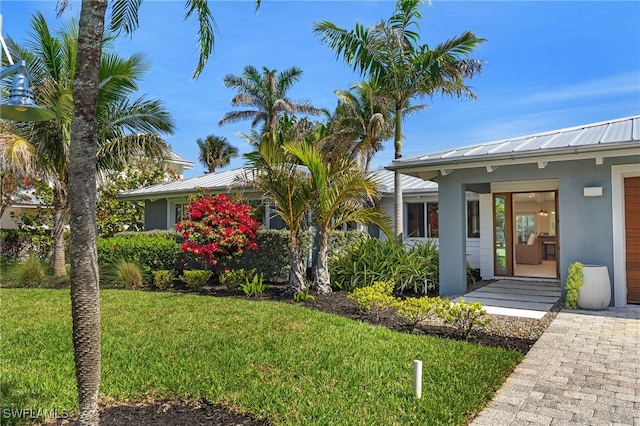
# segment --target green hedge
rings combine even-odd
[[[166,239],[170,239],[175,241],[181,244],[184,240],[183,236],[175,230],[151,230],[147,231],[130,231],[115,233],[114,237],[132,238],[136,238],[141,236],[158,237],[162,237]]]
[[[234,269],[254,269],[263,274],[265,280],[271,282],[287,282],[289,271],[289,255],[288,251],[290,236],[289,230],[266,230],[262,229],[257,231],[256,242],[259,248],[258,251],[247,251],[238,258],[226,263],[222,266]],[[310,253],[313,238],[311,232],[306,232],[302,234],[303,244],[303,253]]]
[[[143,233],[139,233],[132,235],[97,239],[98,251],[98,259],[99,265],[103,268],[114,264],[123,259],[134,262],[140,266],[145,274],[149,274],[151,271],[165,269],[174,269],[179,266],[179,261],[181,257],[180,244],[173,239],[162,236],[156,236]]]

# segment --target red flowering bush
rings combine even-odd
[[[207,265],[214,266],[223,258],[228,259],[240,254],[247,250],[257,250],[258,246],[255,241],[258,222],[250,217],[252,207],[248,204],[235,202],[224,194],[212,195],[206,193],[191,197],[184,219],[175,226],[176,231],[182,234],[185,241],[180,248],[183,252],[193,255],[197,260]]]

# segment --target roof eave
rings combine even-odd
[[[470,168],[486,167],[488,171],[492,168],[508,165],[537,164],[541,168],[552,162],[570,161],[592,159],[598,164],[602,164],[605,158],[640,155],[640,146],[635,140],[613,144],[608,144],[600,146],[576,147],[562,148],[544,152],[537,151],[525,152],[513,152],[467,158],[444,159],[440,158],[432,160],[425,159],[403,160],[394,161],[387,169],[431,181],[441,174],[446,175],[454,170]]]

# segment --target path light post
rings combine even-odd
[[[7,98],[3,97],[0,106],[0,119],[16,121],[43,121],[53,119],[55,114],[48,110],[39,106],[35,102],[33,93],[30,89],[26,61],[22,60],[17,63],[14,63],[8,48],[2,35],[3,25],[3,18],[0,14],[0,42],[2,46],[2,50],[6,56],[9,64],[8,68],[0,69],[0,80],[14,74],[12,85]]]

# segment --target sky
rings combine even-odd
[[[640,1],[470,1],[434,0],[423,5],[420,24],[421,42],[433,46],[468,30],[487,40],[470,57],[484,61],[482,73],[468,82],[478,97],[474,100],[437,97],[421,99],[429,107],[406,118],[403,125],[403,158],[431,152],[640,114]],[[214,52],[206,68],[196,81],[191,78],[198,59],[196,23],[193,19],[184,21],[184,1],[145,0],[140,9],[140,27],[132,37],[123,37],[116,42],[116,51],[125,57],[142,51],[152,62],[152,67],[141,84],[141,94],[162,100],[176,121],[178,131],[166,138],[175,153],[197,164],[184,177],[202,175],[205,169],[198,161],[197,139],[212,135],[223,136],[243,154],[252,149],[237,132],[249,133],[250,121],[217,126],[225,112],[232,111],[231,99],[236,92],[223,86],[223,77],[228,74],[240,75],[247,64],[281,71],[296,66],[303,70],[303,77],[289,91],[290,98],[333,110],[337,102],[334,90],[346,90],[364,78],[352,70],[312,33],[313,23],[326,20],[350,30],[358,23],[368,26],[387,19],[394,11],[395,1],[293,1],[263,0],[257,14],[253,0],[210,1],[218,27]],[[30,16],[40,10],[53,28],[80,14],[80,3],[74,0],[61,18],[55,18],[56,1],[1,0],[0,11],[4,18],[3,35],[22,43],[28,40]],[[393,141],[388,141],[372,162],[372,169],[388,166],[393,159]],[[239,156],[227,168],[242,167],[245,161]]]

